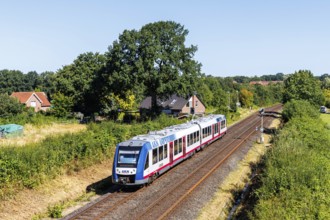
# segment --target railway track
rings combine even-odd
[[[252,136],[256,134],[256,127],[260,127],[260,118],[257,113],[229,127],[227,134],[222,140],[214,143],[203,152],[208,152],[193,164],[196,167],[178,165],[159,178],[149,187],[145,187],[131,192],[123,191],[119,188],[111,193],[102,197],[98,200],[64,218],[65,220],[72,219],[164,219],[169,217],[174,210],[177,210],[181,203],[186,200],[193,191],[199,186],[216,170],[221,166],[224,162],[229,157]],[[172,184],[165,183],[164,187],[158,185],[172,178],[176,181],[169,180]],[[280,106],[278,106],[266,110],[271,111],[276,111]],[[150,194],[148,200],[143,196]],[[265,118],[264,123],[266,124],[268,120]]]

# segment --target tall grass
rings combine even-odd
[[[327,208],[330,207],[330,160],[329,155],[330,139],[328,135],[330,131],[319,118],[303,117],[293,117],[281,132],[275,143],[275,146],[267,153],[266,160],[266,169],[261,179],[262,187],[258,189],[256,193],[258,200],[256,207],[250,217],[253,219],[330,219],[330,213]]]
[[[64,172],[75,172],[92,164],[94,164],[106,159],[112,158],[116,144],[135,135],[145,133],[149,130],[154,130],[174,124],[180,123],[179,121],[162,115],[157,121],[149,121],[145,123],[129,125],[123,124],[117,124],[113,122],[106,122],[99,124],[90,124],[85,132],[70,134],[66,134],[54,137],[47,137],[44,141],[33,144],[29,144],[23,147],[5,147],[0,149],[0,198],[4,198],[8,196],[8,192],[12,192],[24,188],[33,188],[39,185],[45,181],[53,178]]]

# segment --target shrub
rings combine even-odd
[[[327,210],[330,203],[330,160],[328,154],[330,143],[330,138],[322,122],[318,119],[303,117],[295,117],[294,114],[290,121],[280,133],[279,137],[276,140],[275,145],[266,155],[266,168],[261,178],[262,186],[255,192],[259,200],[250,217],[254,219],[330,219],[330,214]]]
[[[16,99],[7,95],[8,94],[0,94],[0,117],[5,117],[5,118],[9,117],[14,116],[22,112],[23,112],[23,105],[19,103],[20,102]]]
[[[62,217],[63,207],[63,206],[59,204],[60,205],[51,206],[53,207],[48,207],[48,213],[49,217],[54,218],[60,218]]]
[[[319,112],[317,108],[309,103],[308,101],[300,100],[293,100],[291,101],[286,103],[283,108],[282,116],[285,122],[289,121],[291,118],[296,117],[302,118],[303,117],[319,118],[320,113]]]
[[[6,197],[6,190],[13,188],[17,189],[26,188],[34,188],[46,180],[51,179],[64,172],[75,172],[90,165],[101,162],[103,160],[113,158],[114,150],[116,144],[138,134],[146,133],[149,130],[154,130],[163,128],[163,127],[180,123],[177,119],[170,118],[164,115],[153,121],[149,121],[145,123],[128,125],[124,124],[118,124],[114,122],[103,122],[99,124],[92,123],[88,125],[87,130],[79,133],[61,135],[47,138],[42,142],[36,144],[32,144],[22,147],[11,147],[1,148],[0,155],[0,198]]]

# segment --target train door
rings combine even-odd
[[[181,139],[183,139],[183,156],[187,155],[186,154],[186,136],[185,136]]]
[[[211,130],[212,136],[212,140],[214,137],[215,129],[215,125],[214,123],[211,127],[212,131]]]
[[[170,148],[169,152],[170,156],[170,164],[174,163],[173,162],[173,142],[170,142],[169,144]]]
[[[216,123],[218,124],[218,134],[222,133],[221,132],[221,125],[220,127],[221,123],[220,122]]]

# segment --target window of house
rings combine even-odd
[[[196,101],[195,104],[195,106],[198,106],[198,101]]]
[[[32,107],[36,107],[36,102],[35,101],[31,101],[30,106]]]

